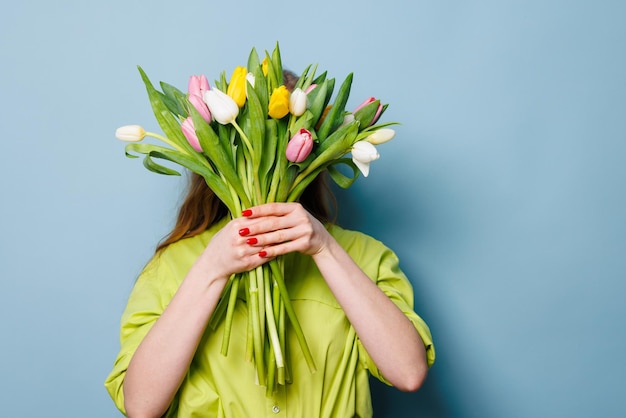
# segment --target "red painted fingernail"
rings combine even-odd
[[[240,236],[245,236],[249,234],[250,232],[249,228],[243,228],[238,231],[238,232]]]
[[[265,257],[267,256],[267,252],[263,250],[261,251],[257,254],[261,257]]]
[[[258,242],[257,238],[251,237],[253,238],[248,238],[246,241],[247,244],[253,245],[258,243]]]
[[[252,214],[252,210],[248,209],[246,209],[242,211],[242,216],[247,217],[247,216],[251,216]]]

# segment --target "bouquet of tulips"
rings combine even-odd
[[[241,216],[242,209],[264,203],[297,201],[306,187],[325,169],[340,187],[348,188],[361,173],[367,177],[370,162],[380,158],[375,145],[391,140],[396,133],[388,127],[394,123],[375,124],[387,106],[371,96],[351,112],[346,111],[353,75],[347,75],[331,104],[335,80],[327,77],[326,72],[316,76],[316,66],[310,65],[302,72],[292,92],[284,86],[282,64],[278,44],[271,54],[266,51],[262,61],[254,48],[249,55],[246,67],[236,67],[228,82],[225,73],[210,86],[205,76],[190,76],[187,94],[164,82],[160,82],[161,92],[155,88],[143,70],[139,68],[155,116],[165,135],[147,132],[139,125],[122,126],[116,132],[116,137],[127,142],[126,155],[133,158],[143,154],[145,167],[158,174],[181,175],[178,171],[158,163],[156,159],[175,163],[202,176],[216,195],[229,209],[231,217]],[[279,257],[247,273],[234,275],[229,282],[210,322],[213,329],[219,321],[225,321],[222,354],[227,355],[234,310],[240,286],[245,286],[249,315],[247,359],[254,362],[259,383],[271,393],[277,384],[285,384],[290,378],[285,362],[285,324],[290,322],[311,372],[315,372],[315,365],[285,286],[282,261]],[[166,144],[138,143],[147,136],[155,138]],[[350,170],[338,170],[340,163],[352,169],[350,176]]]

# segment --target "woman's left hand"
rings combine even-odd
[[[322,251],[328,244],[332,237],[320,222],[298,203],[269,203],[249,208],[243,211],[244,218],[240,219],[243,227],[239,234],[245,236],[249,245],[258,247],[260,256],[266,258],[272,258],[292,252],[298,252],[310,255],[314,255]]]

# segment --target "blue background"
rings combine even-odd
[[[118,321],[134,279],[172,224],[183,181],[147,172],[139,161],[127,159],[113,132],[118,126],[136,123],[157,130],[136,66],[140,64],[154,81],[163,80],[185,89],[190,74],[205,73],[211,80],[245,62],[250,49],[271,50],[279,40],[284,63],[297,72],[314,62],[339,80],[354,71],[351,106],[372,95],[391,105],[383,119],[401,121],[395,140],[380,146],[381,159],[374,163],[369,177],[339,195],[342,222],[379,238],[396,250],[416,289],[416,309],[432,327],[438,358],[422,391],[410,395],[375,384],[376,417],[626,417],[623,401],[626,371],[625,294],[626,114],[625,3],[617,1],[421,1],[299,2],[246,0],[230,3],[112,0],[107,2],[26,0],[2,3],[0,17],[0,123],[1,130],[0,197],[0,402],[3,417],[118,417],[102,385],[118,350]]]

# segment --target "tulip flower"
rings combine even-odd
[[[388,128],[382,128],[375,131],[364,140],[372,144],[377,145],[387,142],[394,138],[395,134],[395,130]]]
[[[340,126],[341,127],[349,124],[353,122],[355,119],[353,114],[348,113],[344,115],[344,118]]]
[[[315,88],[317,87],[317,84],[311,84],[305,91],[306,95],[307,94]]]
[[[247,83],[246,79],[247,73],[247,68],[239,66],[234,69],[229,85],[228,83],[227,95],[231,97],[235,102],[240,109],[245,103],[246,97]]]
[[[286,152],[286,157],[290,162],[299,163],[305,160],[311,152],[314,144],[311,133],[302,127],[290,140],[287,145]]]
[[[305,92],[301,88],[296,88],[291,94],[289,100],[289,110],[293,115],[297,117],[302,115],[306,111],[307,101],[307,97]]]
[[[380,156],[376,149],[376,147],[370,143],[366,141],[357,141],[353,146],[351,151],[352,155],[352,159],[354,163],[364,176],[367,177],[369,173],[369,166],[370,162],[377,160]]]
[[[187,117],[181,125],[182,132],[187,139],[191,146],[198,152],[203,152],[201,147],[195,131],[195,127],[193,121],[191,117]]]
[[[191,104],[195,107],[202,117],[207,123],[211,123],[211,115],[209,109],[206,104],[203,100],[201,96],[196,95],[192,94],[188,98]]]
[[[194,75],[190,77],[188,85],[188,92],[190,95],[194,95],[202,97],[204,92],[209,90],[210,88],[207,78],[203,75],[198,76]]]
[[[368,126],[370,126],[376,123],[382,112],[383,106],[382,104],[379,104],[376,113],[371,121]],[[355,113],[362,108],[371,103],[377,100],[375,97],[370,97],[360,104],[353,112],[354,113]]]
[[[269,62],[266,56],[262,61],[262,71],[265,77],[266,75],[267,77],[269,65]]]
[[[206,91],[203,96],[204,101],[207,105],[212,116],[216,121],[223,125],[227,125],[235,120],[238,114],[239,108],[236,103],[231,97],[217,89],[213,87],[213,89]]]
[[[145,137],[146,133],[143,127],[139,125],[126,125],[116,129],[115,136],[120,140],[127,142],[139,142]]]
[[[290,94],[285,85],[281,85],[273,91],[272,95],[271,95],[268,107],[269,109],[269,116],[276,119],[281,119],[289,113],[289,96]]]
[[[252,72],[248,72],[246,76],[246,80],[253,88],[255,85],[255,77],[253,73]]]

